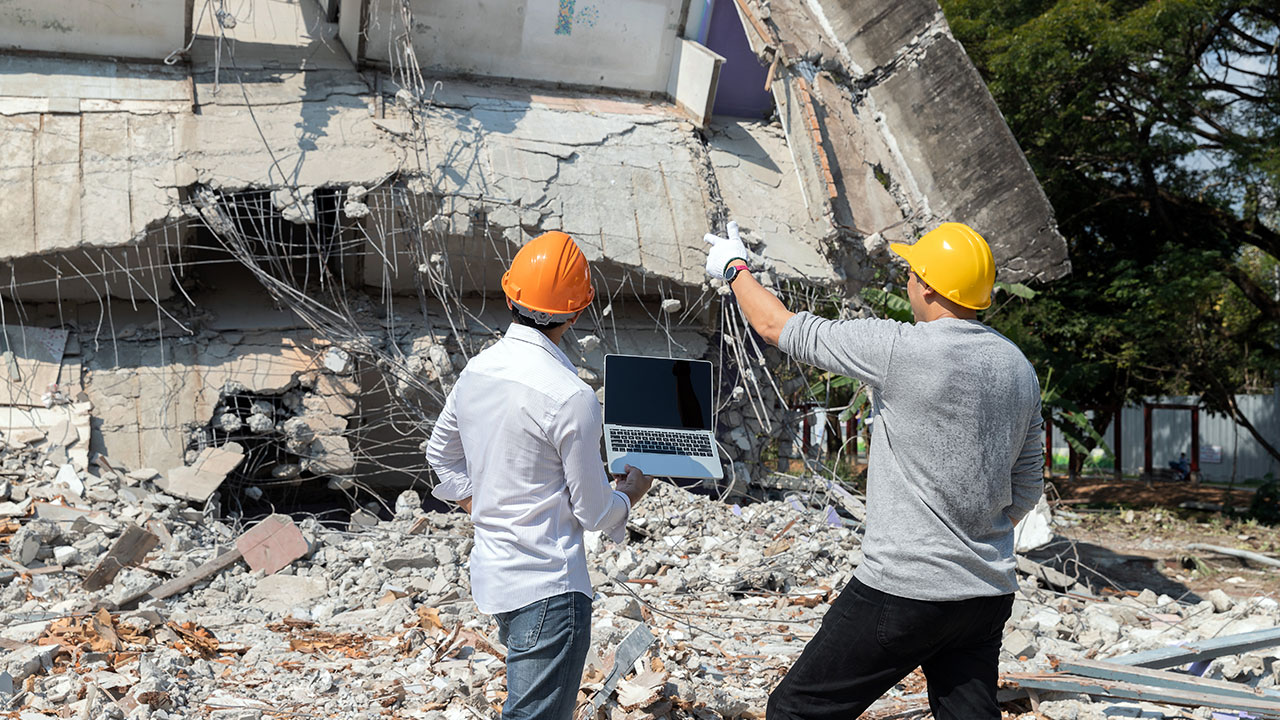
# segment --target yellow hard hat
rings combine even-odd
[[[922,236],[914,245],[892,243],[889,248],[907,261],[913,271],[929,286],[944,297],[966,308],[981,310],[990,306],[995,274],[994,260],[988,244],[976,231],[963,223],[945,223]]]

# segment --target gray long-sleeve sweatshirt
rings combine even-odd
[[[916,325],[877,319],[830,321],[802,312],[786,322],[778,346],[796,359],[871,385],[873,422],[868,473],[866,533],[863,545],[864,559],[854,575],[868,586],[899,597],[937,601],[1004,594],[1016,591],[1013,525],[1033,508],[1042,492],[1043,438],[1039,385],[1034,369],[1014,343],[980,322],[945,318]]]

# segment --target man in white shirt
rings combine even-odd
[[[514,319],[503,339],[470,360],[448,397],[428,443],[427,458],[440,480],[432,495],[461,504],[472,516],[476,535],[469,566],[473,596],[479,610],[497,617],[500,639],[507,647],[508,694],[502,713],[503,720],[570,720],[589,646],[592,590],[583,545],[583,530],[604,531],[615,541],[623,541],[629,510],[648,490],[653,480],[630,466],[611,489],[600,455],[602,417],[599,401],[556,345],[594,296],[587,261],[572,239],[562,232],[549,232],[531,241],[518,252],[502,282]]]

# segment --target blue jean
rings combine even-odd
[[[502,720],[570,720],[574,709],[590,640],[591,598],[579,592],[569,592],[538,601],[516,610],[495,615],[499,628],[499,640],[509,649],[506,662],[508,694],[502,712]]]

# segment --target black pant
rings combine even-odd
[[[930,708],[936,720],[999,720],[1000,713],[996,700],[998,660],[1003,628],[1011,612],[1013,595],[1007,595],[941,602],[904,599],[868,587],[854,578],[831,606],[815,636],[769,698],[767,713],[768,720],[853,719],[919,665],[927,678]]]

